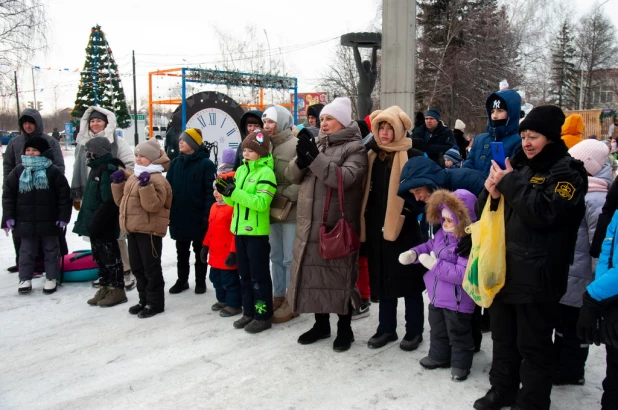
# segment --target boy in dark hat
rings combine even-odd
[[[234,207],[231,230],[236,237],[235,241],[236,251],[236,261],[241,281],[241,290],[243,310],[243,316],[234,323],[234,327],[240,329],[244,328],[248,333],[258,333],[272,327],[271,318],[273,314],[273,292],[270,271],[270,246],[269,242],[270,224],[270,205],[277,189],[273,158],[270,152],[270,139],[258,129],[247,136],[242,144],[244,161],[234,177],[218,178],[215,186],[227,204]]]
[[[422,130],[419,133],[423,139],[424,145],[424,150],[427,154],[428,157],[444,168],[444,163],[443,156],[449,149],[458,145],[451,129],[445,126],[441,119],[440,112],[436,109],[431,108],[425,114],[425,123]]]
[[[179,149],[180,155],[172,161],[166,177],[172,187],[173,197],[170,213],[170,237],[176,241],[177,259],[177,281],[168,291],[172,294],[177,294],[189,288],[190,263],[191,249],[195,255],[195,293],[203,295],[206,291],[206,279],[207,265],[200,260],[200,253],[203,239],[208,227],[209,212],[214,200],[212,192],[216,173],[215,165],[209,158],[209,153],[203,144],[201,129],[188,128],[179,136]]]
[[[21,246],[19,252],[19,279],[18,294],[30,293],[39,241],[43,244],[46,278],[43,291],[46,295],[56,291],[59,262],[59,237],[70,220],[72,205],[68,183],[61,170],[52,164],[53,152],[46,138],[36,136],[26,140],[20,164],[7,176],[3,189],[3,216],[2,221],[7,230],[12,229],[21,239]]]
[[[111,174],[124,166],[122,162],[111,155],[112,147],[110,141],[105,137],[94,137],[85,144],[87,165],[91,170],[88,176],[77,220],[74,227],[73,232],[90,238],[93,258],[99,267],[99,289],[93,298],[88,300],[88,304],[93,306],[110,307],[127,301],[125,290],[123,267],[119,245],[117,239],[120,233],[118,208],[114,201],[111,188]]]

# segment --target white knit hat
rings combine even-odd
[[[328,115],[334,118],[345,127],[347,127],[351,124],[352,120],[351,113],[351,102],[349,98],[344,97],[340,97],[334,99],[331,103],[325,106],[322,110],[320,116]]]
[[[569,154],[574,158],[583,162],[586,170],[589,175],[594,176],[601,171],[606,161],[609,154],[609,150],[603,142],[591,139],[587,139],[578,143],[569,150]]]
[[[463,132],[466,126],[464,122],[459,119],[457,119],[455,125],[454,129],[455,129],[459,130]]]

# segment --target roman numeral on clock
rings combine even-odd
[[[197,119],[200,124],[202,128],[206,127],[206,122],[202,116],[201,115],[197,117]]]
[[[216,113],[209,113],[210,126],[211,125],[216,125]]]
[[[229,130],[226,134],[228,136],[232,135],[235,131],[235,129],[233,128]]]

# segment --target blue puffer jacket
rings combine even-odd
[[[505,156],[511,159],[521,148],[521,139],[519,135],[518,130],[521,108],[521,97],[515,90],[506,90],[493,93],[486,99],[486,109],[488,118],[491,118],[491,110],[490,103],[495,95],[499,96],[506,102],[507,108],[507,120],[506,125],[497,127],[491,127],[491,120],[489,120],[488,132],[476,136],[466,161],[464,162],[463,167],[478,170],[488,177],[492,158],[490,144],[492,142],[502,142],[504,146]]]
[[[471,192],[477,197],[483,189],[486,178],[481,172],[471,169],[462,168],[446,169],[441,168],[438,164],[426,157],[419,156],[408,159],[401,173],[398,195],[403,198],[410,204],[424,210],[424,204],[419,204],[414,195],[408,190],[425,186],[432,192],[438,189],[446,189],[450,191],[454,191],[458,189],[464,189]]]

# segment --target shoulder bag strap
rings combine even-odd
[[[343,180],[342,171],[341,167],[338,167],[337,170],[338,193],[340,207],[341,215],[342,213],[342,218],[345,218],[343,201],[344,203],[344,191]]]

